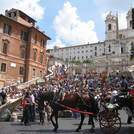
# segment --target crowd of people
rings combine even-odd
[[[12,98],[16,96],[19,97],[24,95],[25,96],[23,102],[22,100],[23,112],[23,116],[21,120],[21,124],[30,125],[30,122],[35,121],[35,117],[37,110],[35,109],[38,109],[39,114],[40,118],[40,122],[39,124],[43,125],[45,121],[44,122],[45,115],[47,118],[48,123],[50,123],[50,117],[52,110],[49,103],[48,102],[44,102],[44,106],[39,106],[37,102],[36,101],[39,94],[39,93],[52,91],[57,92],[61,89],[67,94],[70,94],[76,92],[85,92],[92,93],[94,96],[95,100],[99,100],[102,95],[104,95],[104,99],[110,104],[113,104],[114,100],[120,95],[123,94],[126,89],[132,85],[133,85],[133,80],[131,75],[129,72],[124,74],[120,71],[116,72],[114,71],[110,72],[110,73],[106,71],[107,76],[103,76],[103,72],[89,72],[82,74],[83,73],[78,73],[74,74],[68,73],[65,71],[67,70],[62,67],[56,67],[55,75],[56,76],[45,82],[43,86],[41,86],[37,83],[36,83],[34,88],[32,87],[26,88],[28,89],[23,89],[21,93],[19,91],[17,94],[13,95],[12,94]],[[3,104],[7,101],[4,100],[8,98],[6,96],[11,96],[11,92],[10,91],[5,91],[5,89],[2,89],[1,94],[1,104]],[[74,113],[74,118],[78,118],[76,117],[80,115],[75,112]],[[120,90],[119,91],[118,93],[115,89],[116,89]],[[10,92],[10,95],[8,93]],[[122,74],[124,75],[119,75]]]

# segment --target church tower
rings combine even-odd
[[[128,12],[126,17],[127,21],[127,29],[132,29],[132,8],[130,8],[130,10]]]
[[[117,21],[116,18],[111,11],[110,12],[107,16],[105,22],[105,40],[112,40],[116,39],[116,31],[117,27],[116,22]]]

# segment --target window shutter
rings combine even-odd
[[[4,26],[4,32],[5,34],[6,25],[5,23]]]
[[[8,35],[9,34],[11,34],[11,26],[9,25]]]

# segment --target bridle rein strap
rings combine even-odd
[[[86,103],[79,93],[77,91],[76,93],[79,97],[82,102],[83,102],[85,106],[90,107],[92,106],[86,104]]]

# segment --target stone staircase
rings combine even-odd
[[[19,90],[23,89],[30,86],[30,84],[36,83],[36,80],[39,84],[41,82],[45,82],[45,80],[43,78],[39,77],[36,78],[31,80],[24,83],[17,83],[15,84]],[[46,81],[48,81],[53,75],[54,77],[54,72],[53,72],[50,70],[51,68],[48,69],[49,74],[45,76]]]

